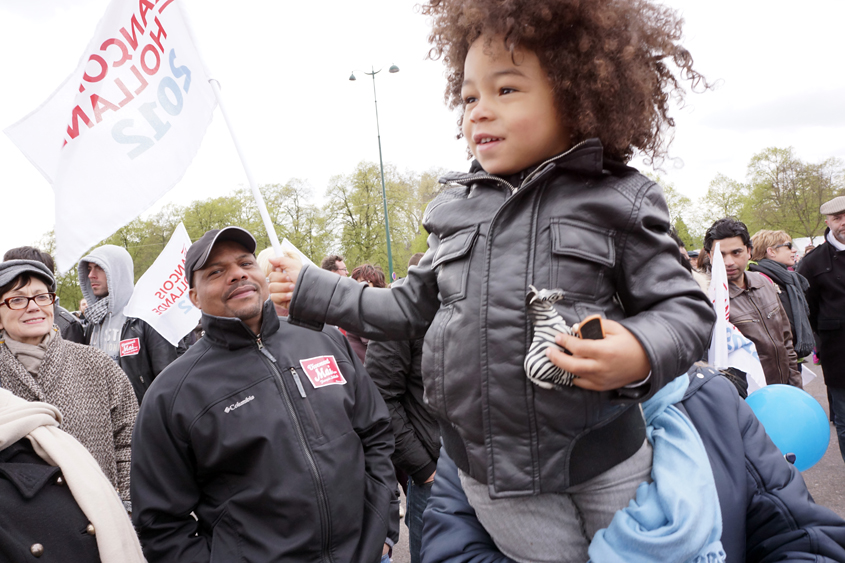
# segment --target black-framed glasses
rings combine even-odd
[[[789,242],[782,243],[772,247],[775,251],[776,250],[782,247],[786,247],[790,250],[793,250],[793,242],[791,241],[787,241]]]
[[[28,306],[30,301],[34,301],[39,306],[44,307],[53,304],[55,301],[56,297],[55,293],[43,293],[31,297],[21,296],[10,297],[1,301],[0,304],[4,304],[11,310],[19,310],[26,309]]]

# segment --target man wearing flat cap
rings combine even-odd
[[[811,327],[818,338],[818,354],[822,364],[825,382],[829,393],[831,411],[837,431],[841,456],[845,462],[845,196],[839,196],[825,203],[820,208],[820,213],[826,216],[825,241],[800,261],[797,271],[808,280],[810,285],[806,292]]]
[[[235,226],[208,232],[189,248],[184,266],[192,303],[202,310],[203,338],[162,372],[147,391],[135,428],[133,447],[141,453],[132,459],[133,518],[148,562],[210,561],[379,562],[398,538],[398,503],[394,498],[396,483],[390,458],[394,447],[389,413],[376,388],[339,331],[332,329],[318,332],[288,324],[276,315],[265,277],[254,256],[256,242],[250,233]]]

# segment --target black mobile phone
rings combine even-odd
[[[578,325],[577,335],[583,339],[602,339],[606,336],[603,327],[601,315],[595,314],[587,317]]]

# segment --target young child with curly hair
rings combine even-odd
[[[427,208],[424,220],[430,248],[404,284],[391,290],[370,288],[288,260],[275,261],[283,271],[271,274],[272,299],[290,305],[290,321],[317,328],[327,321],[373,339],[390,340],[424,337],[423,373],[426,401],[440,422],[445,453],[460,469],[461,482],[479,519],[504,554],[518,561],[587,561],[591,539],[636,496],[639,484],[650,481],[653,457],[640,404],[684,373],[704,352],[715,316],[710,303],[678,260],[661,187],[624,164],[638,150],[653,160],[664,158],[673,121],[669,114],[669,97],[684,97],[671,61],[694,86],[706,83],[679,42],[682,22],[673,11],[644,0],[430,0],[421,9],[433,21],[431,58],[442,58],[447,68],[446,103],[462,110],[458,123],[474,160],[468,173],[454,173],[441,180],[449,185]],[[535,289],[557,289],[553,310],[566,326],[540,353],[574,377],[545,381],[526,377],[526,356],[536,351],[535,328],[525,302]],[[595,313],[604,317],[604,339],[582,341],[567,330]],[[655,554],[655,560],[675,560],[673,553]],[[701,520],[707,532],[714,522]]]

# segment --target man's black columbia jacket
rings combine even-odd
[[[387,407],[341,333],[332,327],[318,333],[280,322],[270,301],[265,302],[260,339],[239,319],[203,315],[204,337],[158,376],[148,391],[134,429],[132,475],[133,519],[149,563],[164,562],[378,562],[386,537],[398,540],[398,515],[388,530],[396,482],[390,459],[394,444]]]

